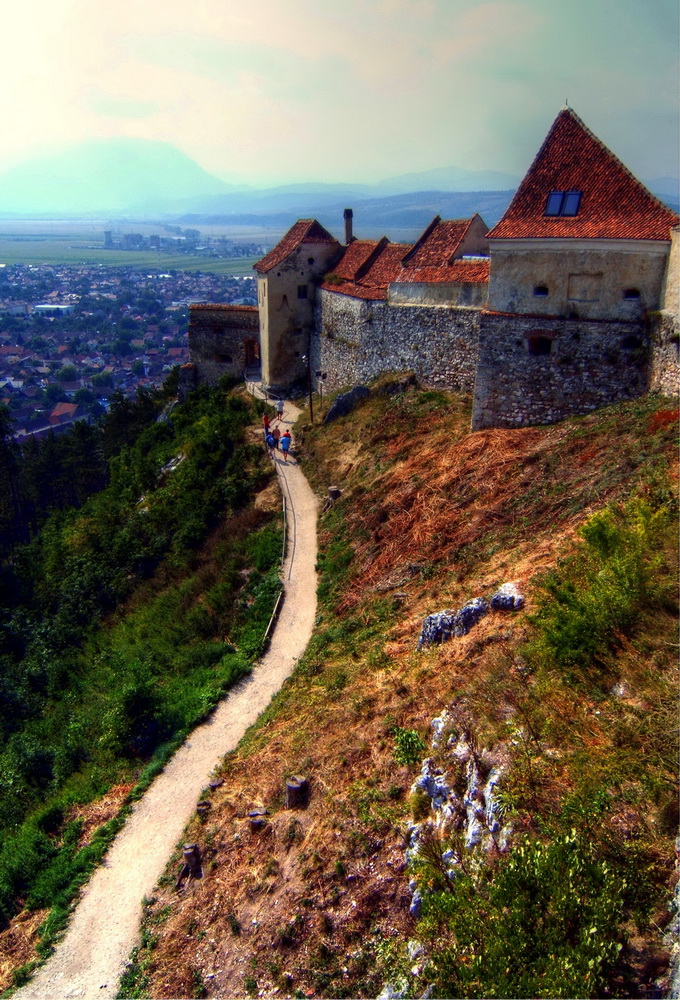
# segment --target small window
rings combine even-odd
[[[308,287],[305,283],[305,285],[297,285],[297,295],[298,299],[308,299]]]
[[[565,191],[551,191],[548,197],[544,214],[547,216],[574,216],[578,214],[582,192],[578,190],[571,190]]]
[[[621,347],[625,350],[635,350],[641,348],[642,344],[641,339],[633,335],[628,335],[622,339],[621,343]]]
[[[552,339],[549,337],[538,335],[528,336],[528,351],[531,356],[545,356],[551,354],[552,343]]]
[[[549,292],[547,286],[543,284],[535,285],[533,292],[534,296],[540,297],[544,297],[548,296]]]
[[[314,263],[315,262],[313,257],[309,257],[307,260],[308,265],[313,265]]]
[[[233,359],[231,355],[225,354],[216,354],[214,360],[219,363],[232,363]]]
[[[623,296],[624,300],[631,301],[639,301],[640,297],[640,291],[636,288],[628,288],[624,290]]]

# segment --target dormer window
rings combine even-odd
[[[561,216],[565,217],[576,216],[579,210],[582,191],[572,189],[565,191],[551,191],[548,197],[545,212],[545,216]]]

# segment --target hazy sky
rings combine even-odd
[[[451,165],[524,173],[564,99],[637,175],[648,178],[678,173],[678,0],[274,0],[4,0],[0,98],[0,170],[33,156],[58,151],[88,138],[129,136],[170,142],[218,177],[258,183],[301,181],[371,181],[401,173]]]

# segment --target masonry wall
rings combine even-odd
[[[265,274],[258,275],[258,296],[262,352],[262,379],[265,385],[275,390],[286,389],[307,375],[303,358],[308,350],[313,329],[316,283],[338,256],[340,245],[334,242],[329,244],[316,243],[302,244],[294,250],[277,266]]]
[[[194,380],[196,385],[204,384],[215,385],[225,373],[241,379],[248,364],[256,362],[258,355],[259,331],[258,307],[211,304],[192,304],[190,308],[188,339],[191,363],[194,367]]]
[[[362,300],[321,289],[318,298],[312,356],[312,369],[327,372],[326,389],[331,390],[368,381],[387,371],[411,370],[423,384],[454,390],[473,391],[480,309],[412,305],[395,307],[383,301]]]
[[[669,246],[667,242],[630,241],[499,240],[491,242],[491,272],[489,286],[488,309],[498,312],[626,321],[642,319],[648,311],[659,309]],[[634,291],[639,292],[639,298],[625,297]]]
[[[679,348],[680,344],[680,326],[677,315],[669,312],[661,312],[653,318],[650,331],[650,352],[649,389],[677,399],[680,382]]]
[[[555,422],[574,414],[584,414],[615,401],[634,398],[645,393],[648,386],[649,338],[642,322],[607,322],[570,320],[483,312],[481,319],[478,362],[475,383],[472,428],[511,427]]]

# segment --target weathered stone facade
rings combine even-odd
[[[472,391],[474,383],[480,310],[472,308],[454,308],[414,305],[394,306],[385,301],[364,300],[320,289],[318,296],[315,327],[317,333],[313,340],[312,369],[327,372],[325,387],[331,390],[367,381],[387,371],[413,371],[418,379],[425,384],[455,390]]]
[[[573,414],[584,414],[614,401],[634,398],[646,392],[648,387],[649,339],[642,323],[571,320],[560,318],[520,316],[504,313],[484,313],[481,322],[473,410],[473,429],[492,427],[508,427],[555,422]]]
[[[243,377],[247,367],[259,364],[259,316],[257,307],[213,304],[191,304],[188,336],[191,364],[183,367],[180,373],[180,395],[184,394],[192,388],[201,384],[214,385],[226,374],[239,378]]]

